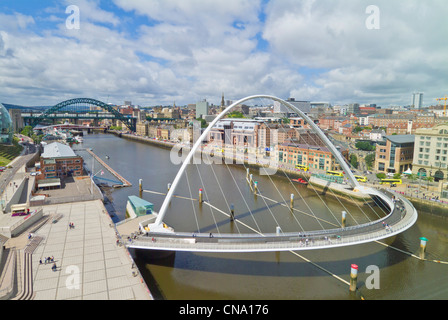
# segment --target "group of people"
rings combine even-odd
[[[46,257],[43,262],[41,258],[39,261],[39,263],[42,264],[53,263],[52,267],[52,271],[56,271],[57,269],[56,263],[55,263],[53,255],[52,257]]]
[[[74,223],[70,222],[69,224],[69,228],[72,229],[76,228],[75,227]]]

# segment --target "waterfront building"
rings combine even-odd
[[[149,128],[148,121],[144,121],[142,122],[137,122],[136,127],[136,134],[143,136],[148,136],[148,130]]]
[[[310,170],[314,169],[325,170],[325,171],[332,170],[332,171],[341,169],[341,167],[330,150],[326,147],[306,144],[298,144],[293,141],[289,141],[279,146],[278,159],[279,162],[293,166],[300,165],[304,165],[311,169]],[[348,160],[348,149],[342,149],[341,154]]]
[[[414,135],[392,135],[388,136],[384,136],[383,140],[377,142],[376,150],[374,167],[376,171],[386,173],[402,173],[408,169],[412,169],[412,165],[414,153],[414,142],[415,138]]]
[[[254,148],[258,148],[258,131],[260,123],[253,121],[233,121],[233,129],[231,132],[231,140],[233,145],[237,147]]]
[[[12,143],[13,133],[13,125],[12,120],[9,113],[4,105],[0,103],[0,143],[10,144]]]
[[[67,145],[57,142],[55,142],[44,146],[44,151],[42,154],[40,159],[41,173],[38,177],[43,179],[56,178],[61,178],[69,176],[82,176],[83,172],[83,158],[75,154],[73,150]]]
[[[436,181],[447,179],[448,171],[448,124],[446,123],[435,126],[432,128],[421,128],[416,130],[415,135],[414,157],[413,166],[413,173],[423,176],[433,176]]]

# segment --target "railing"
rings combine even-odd
[[[145,236],[139,236],[135,239],[123,243],[129,247],[154,248],[165,250],[216,251],[266,251],[297,250],[335,247],[340,246],[364,243],[389,237],[405,230],[415,223],[417,216],[417,212],[411,203],[403,197],[398,197],[398,202],[387,198],[391,211],[388,215],[380,219],[361,225],[343,228],[311,231],[307,232],[274,234],[240,234],[212,235],[181,232],[170,234],[163,234],[151,233]],[[387,197],[388,191],[382,194]]]
[[[16,256],[17,252],[16,252],[15,248],[12,248],[8,256],[0,281],[0,299],[8,299],[13,291],[14,287],[14,283],[16,268]]]

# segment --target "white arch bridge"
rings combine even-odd
[[[314,122],[309,117],[296,107],[288,102],[273,96],[265,95],[257,95],[244,98],[234,103],[215,118],[195,143],[185,159],[166,196],[158,214],[154,214],[151,218],[141,222],[135,226],[135,231],[129,239],[122,242],[129,248],[176,251],[219,252],[253,252],[310,250],[355,245],[384,239],[398,234],[408,229],[416,222],[418,215],[416,210],[408,200],[402,197],[359,184],[343,156]],[[352,191],[361,194],[368,195],[377,199],[387,207],[387,212],[383,218],[354,226],[312,231],[290,232],[283,232],[279,229],[274,233],[262,233],[256,230],[250,234],[219,234],[189,232],[178,232],[166,226],[163,222],[167,209],[173,197],[180,180],[196,152],[201,148],[202,142],[216,123],[238,105],[246,101],[259,98],[277,101],[302,117],[330,151],[341,166]],[[213,208],[230,217],[229,213]],[[213,207],[212,203],[206,202],[205,204]],[[234,223],[240,223],[236,219]]]

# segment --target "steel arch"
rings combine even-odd
[[[279,102],[294,112],[300,115],[311,127],[319,136],[338,161],[344,170],[349,181],[355,189],[361,189],[362,188],[356,179],[342,156],[317,125],[305,114],[295,106],[277,97],[268,95],[253,95],[242,99],[234,103],[228,107],[217,116],[204,131],[202,134],[193,146],[188,155],[184,161],[169,190],[162,205],[154,225],[156,227],[161,225],[168,206],[179,182],[186,168],[190,163],[193,156],[213,126],[236,106],[246,101],[258,98],[268,99]]]
[[[136,130],[135,125],[131,118],[126,117],[117,111],[109,105],[101,101],[89,98],[74,98],[76,99],[71,99],[61,102],[54,106],[48,109],[38,117],[34,120],[33,125],[34,126],[41,120],[46,118],[49,115],[58,111],[59,110],[68,106],[82,103],[87,104],[94,105],[102,108],[102,109],[111,113],[119,120],[123,122],[131,131],[135,132]]]

